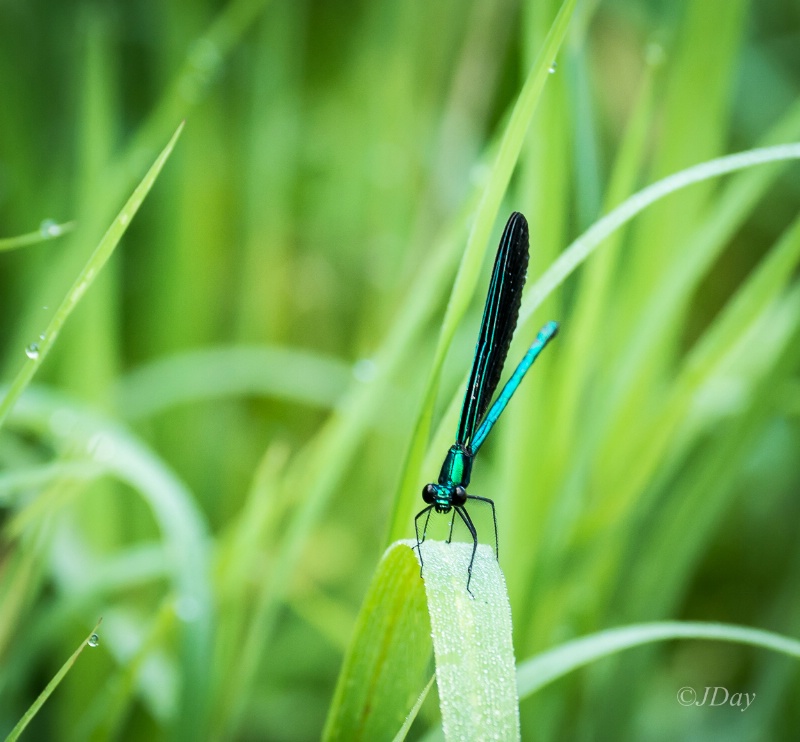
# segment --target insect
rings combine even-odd
[[[424,542],[431,513],[453,513],[447,543],[451,540],[456,513],[463,520],[473,539],[473,548],[468,570],[467,591],[472,595],[469,589],[478,542],[476,529],[466,508],[467,500],[481,501],[491,505],[494,525],[496,555],[499,559],[495,505],[491,499],[467,493],[474,458],[526,373],[546,345],[557,334],[558,324],[552,321],[545,324],[487,413],[490,401],[498,384],[516,325],[527,268],[529,242],[527,221],[522,214],[515,212],[508,219],[497,252],[471,370],[461,411],[456,439],[445,457],[437,483],[428,483],[421,492],[426,506],[414,519],[416,538],[422,573],[422,556],[419,544]],[[421,540],[419,533],[419,519],[425,516]]]

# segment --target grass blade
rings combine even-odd
[[[436,662],[436,672],[445,740],[475,739],[518,740],[520,736],[518,705],[515,676],[510,605],[503,576],[493,550],[484,544],[478,547],[473,567],[471,584],[474,600],[466,591],[467,570],[472,551],[472,544],[426,541],[421,547],[424,564],[424,575]]]
[[[393,739],[393,742],[403,742],[419,712],[431,689],[436,678],[434,673],[428,683],[420,694],[418,698],[400,729]]]
[[[418,475],[428,442],[433,408],[438,390],[438,381],[446,354],[456,329],[473,295],[491,231],[511,176],[519,158],[527,131],[539,100],[553,60],[565,37],[575,5],[575,0],[565,0],[550,30],[542,51],[530,72],[515,105],[500,144],[496,160],[481,198],[445,313],[425,394],[404,469],[405,473],[399,489],[389,535],[390,540],[396,540],[406,533],[412,515],[418,480]]]
[[[775,651],[800,660],[800,641],[771,632],[742,626],[699,622],[672,622],[668,621],[634,625],[606,630],[564,644],[521,663],[517,671],[517,680],[520,697],[524,699],[548,684],[576,669],[597,660],[629,648],[655,642],[679,639],[712,640],[741,643]]]
[[[358,620],[356,634],[338,682],[324,739],[381,739],[403,724],[395,738],[403,738],[425,696],[417,696],[422,686],[428,659],[427,636],[432,636],[436,662],[436,676],[446,739],[478,739],[519,740],[519,722],[509,601],[503,577],[493,551],[487,546],[478,546],[471,583],[474,600],[466,591],[467,568],[472,551],[471,544],[427,541],[421,546],[425,565],[423,573],[431,631],[427,631],[418,566],[411,549],[415,541],[397,541],[384,555]],[[396,701],[403,696],[407,703],[402,709]],[[401,715],[410,709],[405,722]]]
[[[0,427],[3,424],[13,406],[27,386],[55,342],[65,322],[110,257],[151,188],[172,151],[184,126],[182,122],[167,145],[158,157],[110,226],[68,292],[39,341],[29,346],[27,351],[28,359],[13,381],[7,393],[0,403]]]
[[[379,565],[357,621],[355,632],[340,675],[323,736],[325,741],[344,740],[351,742],[362,740],[391,739],[417,701],[428,675],[430,652],[430,627],[424,603],[424,594],[419,576],[419,565],[410,548],[411,542],[397,542],[387,550]]]
[[[87,645],[96,646],[95,634],[102,620],[100,619],[86,638],[63,665],[19,721],[6,738],[6,742],[15,742],[53,692],[64,678],[76,661]]]
[[[54,239],[75,228],[75,222],[68,222],[60,224],[47,220],[42,223],[38,230],[13,237],[4,238],[0,238],[0,252],[12,250],[22,247],[41,243]]]
[[[58,440],[58,447],[68,449],[80,440],[99,457],[110,475],[129,486],[142,497],[159,527],[168,572],[172,582],[176,608],[183,616],[178,653],[183,675],[194,679],[184,685],[173,733],[184,738],[195,738],[205,726],[205,715],[208,711],[209,671],[214,620],[209,568],[210,557],[207,522],[193,495],[175,474],[135,436],[122,426],[79,405],[69,403],[64,397],[37,389],[29,389],[14,410],[13,421],[16,426]],[[29,522],[32,526],[41,521],[41,510],[48,504],[35,499],[14,519],[14,527],[20,529]],[[62,421],[54,430],[52,423],[54,416]]]
[[[128,374],[117,383],[114,396],[122,416],[128,420],[149,418],[177,405],[233,396],[257,395],[270,396],[312,406],[332,407],[341,396],[352,379],[352,367],[337,359],[296,349],[272,346],[260,347],[239,346],[211,348],[189,351],[154,361]]]
[[[702,181],[754,166],[787,160],[800,159],[800,144],[792,143],[750,150],[719,158],[682,170],[654,183],[635,194],[599,220],[582,235],[575,240],[571,244],[536,283],[523,299],[519,322],[528,320],[545,299],[612,233],[647,207],[673,192]]]

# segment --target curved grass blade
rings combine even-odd
[[[56,312],[39,342],[29,346],[27,351],[28,359],[16,376],[6,394],[0,402],[0,427],[14,405],[33,377],[55,342],[65,322],[107,261],[150,190],[172,151],[185,124],[181,123],[166,146],[110,226],[81,271]]]
[[[430,626],[425,606],[425,595],[419,575],[419,565],[410,547],[414,542],[396,542],[386,551],[378,567],[362,607],[351,643],[341,671],[323,735],[325,741],[344,740],[351,742],[391,739],[414,707],[430,673]]]
[[[72,667],[87,645],[96,647],[96,631],[102,621],[102,617],[75,651],[63,665],[47,685],[6,738],[5,742],[15,742]]]
[[[770,187],[789,164],[785,160],[765,167],[743,170],[729,180],[701,224],[688,235],[684,243],[676,246],[678,251],[662,273],[658,284],[649,294],[641,309],[624,352],[615,364],[614,383],[608,397],[610,405],[616,409],[617,420],[626,419],[642,388],[652,381],[663,349],[673,346],[676,341],[674,330],[684,322],[689,301],[701,281]],[[800,105],[795,105],[763,139],[764,146],[796,139],[800,133]],[[613,438],[613,433],[606,433],[606,439]]]
[[[314,406],[333,407],[352,380],[352,368],[340,360],[296,349],[266,346],[213,348],[185,352],[154,361],[128,374],[118,382],[114,395],[121,415],[129,420],[147,418],[177,405],[228,396],[255,395],[272,396]]]
[[[626,470],[616,490],[615,505],[606,504],[603,518],[612,523],[618,509],[625,506],[651,474],[675,434],[680,420],[686,415],[697,392],[714,377],[715,370],[744,338],[785,288],[800,257],[800,218],[796,218],[733,296],[689,353],[681,371],[676,377],[659,414],[651,421],[647,441],[639,448],[637,457]],[[780,337],[777,325],[773,325],[772,337]]]
[[[517,681],[520,697],[524,699],[548,684],[576,669],[597,660],[629,648],[659,641],[679,639],[710,640],[725,641],[746,644],[782,653],[800,660],[800,641],[772,632],[741,626],[700,622],[655,622],[610,629],[572,641],[545,652],[521,663],[517,671]]]
[[[19,493],[35,488],[43,488],[55,482],[73,481],[88,482],[103,476],[107,471],[106,467],[100,462],[95,461],[77,460],[79,461],[58,461],[46,464],[0,472],[0,507],[8,507],[15,502],[16,497]]]
[[[160,531],[163,551],[175,598],[176,610],[187,618],[181,624],[179,659],[183,676],[193,680],[182,686],[182,695],[171,732],[176,738],[197,739],[206,727],[206,714],[210,711],[208,702],[214,616],[210,580],[210,546],[206,520],[193,495],[174,473],[138,439],[124,427],[59,395],[39,389],[29,389],[13,411],[14,424],[55,440],[57,448],[69,450],[79,441],[95,451],[110,475],[125,483],[138,493],[152,512]],[[42,519],[36,513],[48,504],[36,499],[13,520],[13,528],[21,529],[28,521],[36,522]]]
[[[522,662],[517,666],[517,686],[520,699],[528,698],[542,688],[574,671],[595,661],[627,649],[652,643],[680,639],[724,641],[745,644],[782,653],[800,660],[800,641],[772,632],[740,626],[719,623],[666,621],[631,625],[606,630],[568,642]],[[439,738],[435,728],[424,738],[430,742]]]
[[[647,207],[668,195],[693,184],[755,166],[800,158],[800,143],[791,143],[750,150],[714,159],[691,167],[668,176],[636,193],[595,223],[571,244],[536,282],[523,301],[520,313],[520,323],[527,321],[548,296],[611,234]]]

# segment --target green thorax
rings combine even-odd
[[[473,456],[469,451],[462,446],[456,444],[450,447],[443,464],[439,475],[438,482],[441,485],[447,485],[467,487],[470,480]]]

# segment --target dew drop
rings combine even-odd
[[[553,61],[550,66],[548,70],[549,74],[553,74],[556,72],[557,66],[557,62]]]
[[[374,380],[377,374],[377,366],[375,362],[370,359],[362,359],[353,364],[352,372],[355,379],[363,383],[368,383]]]
[[[40,232],[43,237],[50,237],[59,236],[62,232],[62,228],[52,219],[44,219],[40,225]]]
[[[93,633],[89,638],[86,643],[91,647],[96,647],[98,646],[100,642],[99,637],[98,635]]]
[[[40,350],[38,344],[32,343],[26,347],[25,352],[26,356],[30,359],[36,360],[39,356]]]

